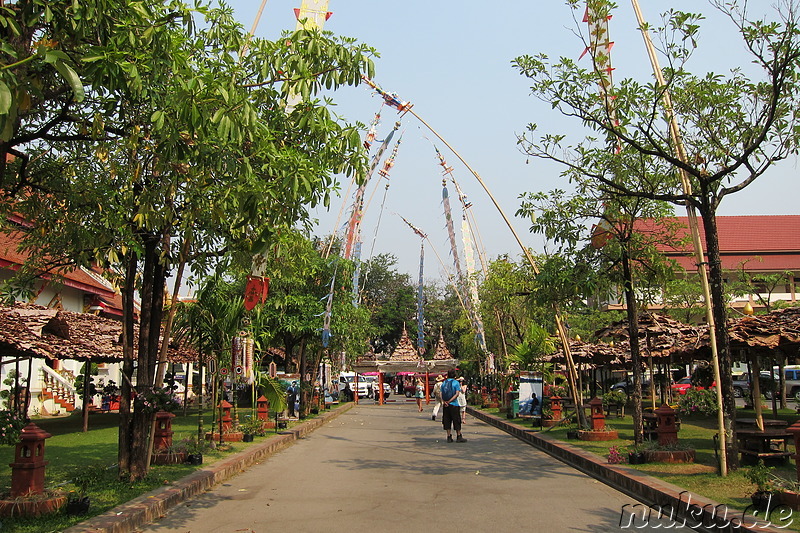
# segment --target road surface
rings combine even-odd
[[[336,532],[367,533],[388,532],[417,533],[547,531],[620,531],[621,510],[626,504],[635,505],[637,501],[571,468],[495,428],[469,417],[463,431],[467,443],[446,443],[441,423],[430,420],[430,408],[419,414],[414,404],[399,403],[382,406],[364,403],[348,411],[300,441],[210,491],[188,501],[140,531],[148,533],[263,532]],[[640,523],[626,530],[643,529]]]

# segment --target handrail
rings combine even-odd
[[[72,394],[76,394],[77,391],[73,384],[67,380],[57,372],[51,368],[45,365],[41,365],[41,369],[45,375],[56,381],[63,386]],[[45,381],[47,380],[45,376]]]

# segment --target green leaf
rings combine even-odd
[[[0,114],[6,115],[11,107],[12,99],[12,95],[10,90],[5,82],[0,81]]]
[[[59,73],[70,85],[74,94],[76,102],[80,102],[84,100],[85,95],[82,83],[76,72],[67,64],[61,61],[59,61],[54,63],[54,67]]]

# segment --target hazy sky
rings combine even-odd
[[[584,23],[576,27],[572,11],[560,0],[490,2],[470,0],[420,1],[330,0],[329,9],[333,14],[324,29],[364,42],[378,49],[375,82],[414,104],[414,111],[442,135],[483,178],[527,246],[542,252],[542,239],[529,233],[529,221],[513,217],[522,192],[568,188],[558,166],[525,156],[517,147],[517,137],[531,121],[539,124],[539,132],[575,131],[580,126],[530,95],[527,80],[511,67],[511,61],[519,55],[544,53],[553,58],[564,56],[578,59],[583,47],[575,31],[587,32]],[[403,142],[393,169],[373,253],[389,252],[398,256],[398,270],[418,276],[420,239],[400,220],[400,214],[426,232],[439,255],[453,270],[442,207],[441,171],[432,144],[441,150],[471,203],[488,260],[506,252],[517,258],[522,252],[479,183],[446,147],[410,114],[402,119]],[[749,189],[724,199],[719,214],[796,214],[799,191],[794,159],[758,179]],[[691,65],[695,72],[710,70],[721,72],[733,66],[747,66],[749,59],[731,27],[718,17],[707,3],[690,0],[670,1],[672,8],[705,13],[708,17],[701,30],[700,46]],[[621,0],[610,25],[615,80],[631,76],[645,82],[653,78],[630,4]],[[381,99],[364,86],[337,91],[338,113],[348,120],[368,124],[381,107]],[[256,35],[272,39],[296,25],[293,10],[301,0],[268,0]],[[366,212],[363,228],[364,256],[370,256],[383,194],[382,184]],[[314,213],[321,221],[317,234],[331,234],[342,203],[351,204],[352,197],[335,200],[329,213],[321,210]],[[260,0],[231,0],[237,18],[248,29],[252,26]],[[443,268],[426,242],[425,278],[443,277]],[[653,26],[659,22],[663,1],[642,0],[644,15]],[[382,139],[399,117],[394,110],[384,107],[377,137]],[[769,11],[772,2],[757,0],[749,2],[754,13]],[[461,217],[453,185],[448,187],[456,221]]]

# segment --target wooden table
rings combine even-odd
[[[757,429],[738,429],[736,432],[739,450],[743,460],[747,457],[752,458],[756,460],[761,459],[777,459],[784,461],[791,455],[787,448],[789,442],[793,439],[792,434],[783,429],[766,429],[764,432]]]
[[[764,429],[783,429],[788,426],[788,422],[783,420],[763,418]],[[736,427],[744,429],[757,429],[756,418],[736,418]]]

